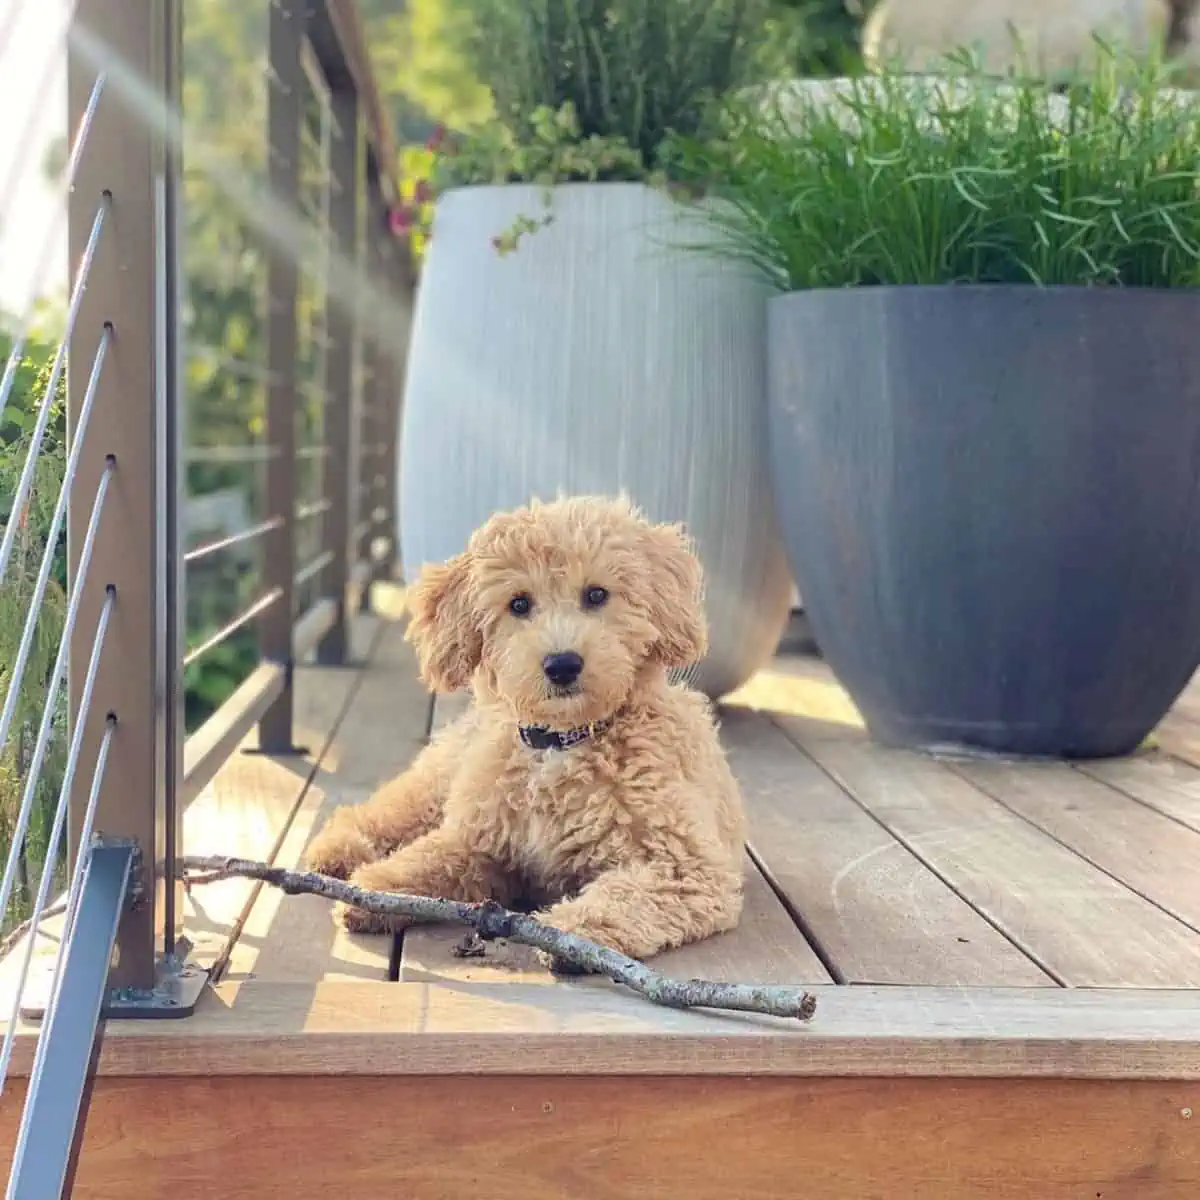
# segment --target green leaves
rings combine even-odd
[[[1172,90],[1158,64],[1137,64],[1104,50],[1096,71],[1068,82],[1061,94],[1035,78],[988,78],[967,58],[955,55],[943,77],[911,76],[891,72],[757,98],[728,105],[721,139],[677,138],[670,147],[675,169],[721,202],[706,207],[726,253],[755,263],[782,289],[969,282],[1180,287],[1200,285],[1200,117],[1191,94]]]
[[[619,136],[583,135],[573,106],[569,101],[556,111],[542,105],[530,113],[528,140],[521,140],[508,128],[492,124],[474,136],[456,139],[449,152],[438,155],[431,178],[435,192],[454,186],[516,182],[532,182],[548,187],[560,181],[603,181],[644,179],[649,173],[640,153]]]
[[[759,52],[767,33],[768,0],[463,0],[473,19],[462,35],[464,61],[493,97],[496,119],[458,140],[454,157],[439,164],[439,185],[488,182],[644,179],[656,169],[660,149],[670,134],[697,135],[707,128],[716,100],[755,78],[762,69]]]
[[[12,521],[19,522],[13,555],[0,594],[0,702],[7,696],[11,672],[30,612],[37,576],[47,548],[51,519],[61,489],[65,465],[65,382],[62,377],[51,399],[51,416],[35,466],[31,492],[22,512],[13,512],[13,501],[30,446],[30,435],[49,385],[56,348],[32,338],[27,344],[0,427],[0,533]],[[66,612],[66,531],[61,529],[52,550],[54,568],[39,611],[30,652],[18,693],[17,710],[8,743],[0,748],[0,850],[4,850],[24,791],[28,751],[41,714]],[[61,732],[51,745],[39,782],[27,844],[36,863],[44,856],[44,826],[62,777],[64,750]],[[0,914],[0,931],[24,914],[25,898],[18,889],[8,914]],[[6,361],[12,344],[0,333],[0,363]],[[65,720],[65,694],[55,719]]]

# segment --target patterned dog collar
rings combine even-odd
[[[562,731],[557,731],[545,726],[518,726],[519,738],[525,746],[534,750],[567,750],[605,731],[611,724],[610,719]]]

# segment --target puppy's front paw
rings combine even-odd
[[[539,917],[545,924],[601,947],[617,949],[611,932],[595,926],[587,921],[582,914],[577,915],[562,911],[549,910]],[[593,973],[589,968],[583,967],[544,951],[538,950],[537,959],[554,974],[561,977],[576,977]]]
[[[408,924],[407,920],[366,911],[344,902],[336,902],[334,906],[334,923],[352,934],[373,935],[389,934],[403,930]]]
[[[336,811],[326,825],[316,836],[304,854],[304,861],[309,870],[335,878],[345,880],[361,866],[372,861],[377,857],[375,847],[353,823],[350,819],[341,815],[344,810]]]
[[[359,934],[380,934],[396,932],[407,928],[411,921],[406,917],[395,915],[384,915],[367,911],[345,902],[336,902],[334,909],[334,921],[349,932]],[[369,863],[355,870],[348,879],[349,883],[366,891],[381,892],[393,891],[388,877],[380,871],[379,864]]]

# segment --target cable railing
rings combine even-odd
[[[292,686],[297,662],[345,663],[354,608],[370,609],[372,585],[387,577],[398,557],[395,488],[397,404],[412,274],[384,219],[393,197],[394,152],[368,67],[353,0],[189,0],[186,38],[182,0],[74,0],[63,32],[71,144],[56,185],[73,272],[61,327],[16,441],[1,443],[15,481],[0,513],[0,587],[17,572],[25,609],[15,645],[0,662],[0,748],[19,768],[10,812],[0,812],[0,909],[13,982],[0,1007],[0,1091],[18,1060],[24,1022],[37,1025],[25,1097],[8,1183],[9,1200],[70,1195],[106,1022],[187,1015],[199,1000],[207,976],[187,962],[177,861],[184,850],[182,812],[248,739],[263,753],[295,753]],[[189,113],[186,85],[214,20],[253,26],[260,54],[240,36],[247,96],[262,88],[260,171],[230,172]],[[189,721],[184,676],[246,636],[258,653],[217,707]],[[37,287],[6,335],[9,351],[0,385],[0,426],[30,352]],[[63,228],[61,211],[37,247],[32,275],[44,295]],[[229,499],[239,515],[185,536],[186,517],[203,501]],[[236,228],[239,251],[200,279],[209,217],[217,246]],[[20,0],[0,18],[0,77],[8,31],[41,0]],[[206,588],[231,601],[216,619],[191,612]],[[30,873],[28,842],[35,825],[43,834],[41,872]],[[7,173],[26,169],[33,140],[22,136]],[[237,588],[211,587],[206,572],[233,572]],[[209,429],[203,417],[216,406],[222,423]]]

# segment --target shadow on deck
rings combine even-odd
[[[405,935],[399,982],[389,982],[387,939],[351,937],[333,926],[327,902],[233,881],[196,890],[187,917],[196,957],[219,975],[194,1018],[109,1027],[77,1194],[116,1197],[136,1178],[162,1195],[285,1196],[325,1194],[540,1200],[563,1196],[824,1197],[1182,1197],[1200,1194],[1200,692],[1186,694],[1157,734],[1157,748],[1123,761],[1075,766],[950,763],[871,746],[847,697],[818,660],[783,656],[723,705],[723,733],[751,815],[747,911],[738,931],[661,957],[657,965],[673,975],[814,985],[820,1004],[812,1025],[657,1009],[602,981],[556,982],[514,947],[494,947],[483,961],[452,956],[460,930],[422,929]],[[361,801],[408,762],[422,743],[428,703],[401,635],[399,590],[379,589],[380,617],[360,617],[355,630],[359,667],[301,671],[297,691],[302,760],[236,756],[186,813],[187,853],[235,854],[293,865],[334,805]],[[0,1101],[0,1127],[10,1135],[19,1112],[20,1086]],[[32,1037],[21,1037],[18,1070],[28,1070]]]

